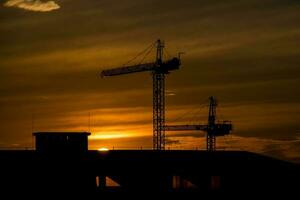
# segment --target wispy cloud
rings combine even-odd
[[[257,137],[246,137],[234,135],[223,137],[217,137],[217,149],[222,150],[240,150],[258,153],[282,159],[296,162],[300,162],[299,149],[300,151],[300,139],[298,135],[295,139],[289,140],[285,140],[265,139]],[[168,141],[168,146],[172,149],[205,149],[206,139],[204,135],[201,136],[198,132],[198,136],[191,134],[181,134],[177,136],[169,136]]]
[[[9,7],[15,7],[27,10],[41,12],[46,12],[58,9],[61,7],[55,2],[53,1],[48,1],[32,0],[8,0],[4,5],[4,6]]]

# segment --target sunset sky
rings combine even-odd
[[[173,72],[167,78],[166,117],[169,124],[205,123],[207,119],[207,107],[203,106],[211,95],[216,96],[219,102],[218,118],[233,121],[234,129],[231,135],[224,138],[218,138],[218,148],[223,149],[236,149],[262,153],[279,158],[300,162],[300,1],[296,0],[190,0],[186,1],[172,0],[53,0],[1,0],[0,12],[0,147],[32,147],[32,131],[91,131],[90,142],[90,149],[107,148],[152,148],[152,80],[149,72],[100,79],[99,73],[104,69],[121,66],[159,38],[165,41],[169,56],[176,56],[178,52],[183,51],[181,69]],[[187,149],[205,149],[204,133],[199,132],[167,133],[168,148]],[[155,51],[145,61],[153,61]]]

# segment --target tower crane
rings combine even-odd
[[[103,70],[101,73],[101,77],[112,76],[141,72],[150,71],[152,72],[153,86],[153,149],[158,150],[164,150],[165,148],[165,87],[165,76],[174,70],[178,70],[181,64],[180,59],[180,53],[179,56],[166,61],[163,61],[164,42],[160,40],[157,40],[156,45],[157,50],[156,53],[156,61],[151,63],[144,63],[136,65],[118,67],[118,68]]]
[[[165,131],[188,131],[197,130],[206,132],[207,150],[208,151],[215,151],[216,149],[216,137],[219,136],[224,136],[229,134],[232,129],[232,123],[229,121],[225,121],[216,123],[216,119],[217,109],[216,111],[217,106],[217,102],[215,97],[211,96],[210,98],[209,96],[209,107],[208,120],[208,124],[188,125],[166,125],[165,127]]]

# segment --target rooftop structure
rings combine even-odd
[[[32,134],[35,136],[35,142],[36,150],[39,152],[45,152],[49,153],[58,152],[75,152],[84,152],[88,151],[88,136],[92,134],[88,132],[36,132]]]

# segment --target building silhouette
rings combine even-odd
[[[49,153],[58,152],[87,152],[88,150],[88,136],[92,134],[88,132],[36,132],[32,134],[35,136],[35,143],[36,151],[41,152]]]
[[[120,196],[124,198],[128,195],[135,195],[154,196],[158,194],[164,194],[171,198],[180,197],[187,199],[199,199],[199,197],[215,195],[225,197],[232,197],[241,193],[251,195],[265,194],[272,195],[282,194],[287,195],[296,195],[300,188],[295,182],[299,181],[299,164],[284,161],[253,153],[242,151],[190,151],[168,150],[164,151],[152,150],[129,150],[87,151],[87,138],[89,133],[40,133],[35,133],[37,150],[17,151],[0,151],[1,164],[0,169],[1,194],[9,193],[11,198],[16,196],[27,197],[44,197],[50,195],[62,195],[70,197],[80,195],[101,197],[106,196]]]

